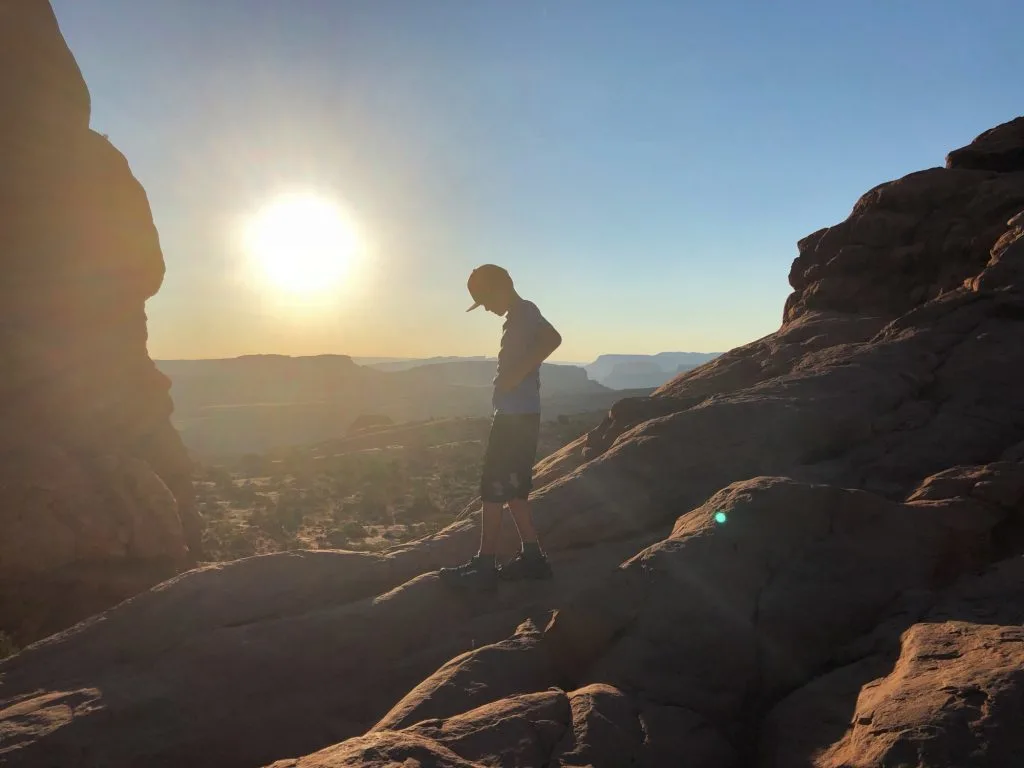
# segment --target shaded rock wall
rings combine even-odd
[[[147,199],[123,157],[105,138],[89,130],[89,93],[47,2],[40,0],[0,1],[0,249],[4,278],[0,285],[0,467],[0,627],[23,642],[64,627],[143,589],[188,562],[188,542],[198,543],[198,525],[192,505],[189,461],[170,422],[169,383],[148,358],[144,303],[161,285],[165,267]]]

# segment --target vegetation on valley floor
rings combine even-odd
[[[370,429],[333,441],[264,454],[247,454],[234,460],[198,466],[195,481],[198,508],[205,522],[204,543],[206,559],[219,562],[251,555],[298,549],[341,549],[373,552],[435,532],[452,522],[477,495],[478,479],[489,426],[488,419],[465,418],[437,420]],[[543,423],[538,456],[547,455],[588,431],[600,421],[602,413],[563,416]]]

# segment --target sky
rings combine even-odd
[[[493,354],[502,321],[481,311],[467,315],[466,277],[478,263],[501,263],[564,337],[557,359],[587,361],[603,353],[728,350],[778,329],[798,238],[846,218],[859,195],[881,182],[943,163],[946,152],[1024,111],[1024,46],[1019,45],[1019,0],[866,0],[861,3],[658,0],[52,0],[57,17],[92,93],[92,125],[123,152],[148,193],[168,268],[163,288],[147,305],[151,355],[156,359],[218,357],[255,353],[408,356]],[[289,293],[261,278],[239,232],[272,201],[289,193],[312,193],[341,207],[360,235],[360,254],[346,281],[313,297]]]

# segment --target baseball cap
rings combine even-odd
[[[467,286],[474,300],[474,304],[466,312],[474,310],[483,304],[483,300],[497,290],[512,286],[512,280],[508,272],[502,267],[491,264],[485,264],[473,270],[468,280]]]

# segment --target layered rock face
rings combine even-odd
[[[1024,187],[1024,118],[997,127],[935,168],[877,187],[859,200],[848,220],[801,240],[781,330],[679,377],[649,398],[621,401],[598,430],[538,464],[535,511],[558,577],[549,584],[504,584],[492,595],[452,592],[432,571],[473,551],[476,533],[472,514],[436,535],[382,554],[313,552],[273,555],[190,571],[0,664],[0,761],[13,766],[438,766],[444,768],[567,766],[736,768],[1022,766],[1024,539]]]
[[[24,643],[63,628],[169,576],[189,560],[188,542],[198,543],[198,524],[192,507],[189,461],[169,421],[168,382],[148,359],[144,303],[162,284],[164,265],[147,198],[122,156],[105,138],[89,130],[90,96],[48,4],[40,0],[0,1],[0,251],[4,275],[0,284],[0,495],[0,628]]]

